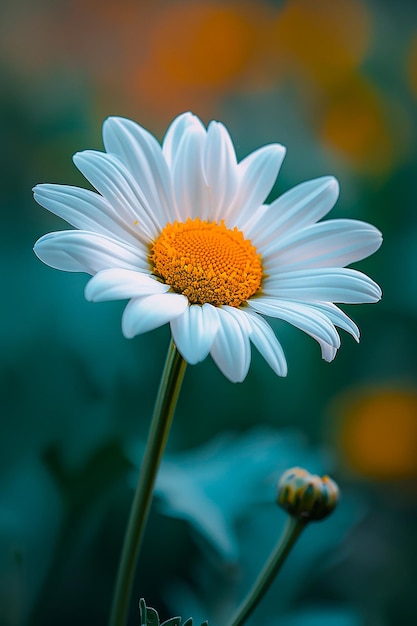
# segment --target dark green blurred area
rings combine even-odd
[[[308,529],[253,621],[290,626],[408,626],[414,622],[417,548],[417,227],[416,190],[417,9],[414,2],[333,1],[244,2],[50,2],[2,2],[0,21],[1,254],[2,286],[0,367],[2,430],[0,446],[0,624],[40,626],[106,623],[121,542],[169,338],[168,327],[127,341],[119,328],[124,303],[90,304],[82,297],[87,276],[62,273],[42,265],[32,252],[34,241],[44,233],[68,227],[32,201],[31,188],[40,181],[88,186],[71,162],[72,153],[87,148],[102,149],[100,130],[103,119],[112,113],[133,118],[161,139],[170,119],[188,108],[205,120],[221,119],[231,132],[239,158],[264,143],[279,141],[288,147],[287,156],[271,198],[304,180],[333,173],[341,182],[341,196],[331,216],[368,220],[383,231],[385,242],[379,253],[357,265],[382,285],[384,296],[380,304],[345,308],[362,330],[359,346],[342,331],[342,346],[333,364],[322,362],[316,342],[286,324],[273,323],[288,358],[289,375],[279,380],[255,351],[247,380],[239,386],[227,382],[209,359],[187,371],[149,525],[135,588],[136,603],[141,595],[166,618],[176,614],[223,624],[250,585],[282,529],[284,517],[273,504],[275,484],[281,472],[293,464],[334,475],[344,494],[340,509],[327,521]],[[138,612],[133,606],[130,624],[138,624]]]

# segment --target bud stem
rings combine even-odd
[[[263,597],[272,582],[277,574],[308,521],[289,516],[283,532],[275,548],[258,577],[251,590],[240,606],[228,626],[241,626],[249,616]]]

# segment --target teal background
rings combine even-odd
[[[137,601],[142,595],[165,619],[175,614],[222,624],[245,593],[281,531],[285,515],[272,503],[279,474],[293,464],[336,477],[344,494],[340,507],[331,518],[308,529],[253,620],[288,626],[408,626],[415,620],[417,464],[417,252],[416,183],[417,13],[414,2],[328,1],[249,2],[39,1],[2,2],[0,21],[0,167],[1,253],[0,362],[1,408],[0,469],[0,625],[106,624],[120,546],[169,338],[168,327],[127,341],[119,328],[124,303],[87,304],[83,296],[86,275],[62,273],[42,265],[31,251],[40,235],[68,226],[32,201],[31,188],[40,181],[88,186],[70,161],[74,151],[101,148],[101,124],[107,115],[130,116],[161,139],[169,122],[184,109],[227,124],[240,158],[265,143],[277,141],[287,146],[288,153],[270,200],[302,180],[333,173],[341,183],[341,196],[330,216],[369,220],[384,232],[382,250],[357,266],[382,285],[384,295],[380,304],[344,307],[362,329],[359,346],[342,331],[342,346],[333,364],[322,362],[316,342],[285,323],[272,322],[288,357],[289,377],[279,380],[254,350],[249,375],[243,384],[229,384],[210,360],[188,368],[159,482],[136,582],[130,624],[138,623]]]

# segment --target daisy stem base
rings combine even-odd
[[[270,585],[276,576],[302,531],[308,522],[289,516],[283,532],[275,548],[258,577],[249,593],[235,613],[232,619],[229,623],[229,626],[241,626],[246,620],[256,607],[265,594]]]
[[[157,473],[167,441],[186,366],[186,362],[177,350],[171,340],[159,388],[149,433],[147,445],[125,535],[118,571],[109,626],[125,626],[127,618],[131,593],[138,556],[152,499],[153,490]]]

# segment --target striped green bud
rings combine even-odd
[[[339,495],[339,489],[335,482],[327,476],[322,477],[314,475],[303,469],[296,467],[285,471],[278,484],[277,499],[278,504],[291,515],[305,521],[317,521],[322,519],[331,513],[338,503]]]

